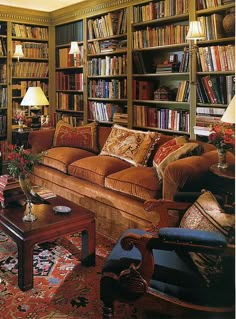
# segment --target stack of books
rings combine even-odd
[[[8,204],[12,202],[16,202],[23,199],[24,194],[20,186],[19,181],[9,175],[5,174],[5,175],[0,176],[0,201],[1,205],[3,208],[7,206]]]

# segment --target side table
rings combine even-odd
[[[208,189],[212,191],[213,193],[218,194],[224,197],[225,205],[232,205],[235,201],[235,167],[231,165],[225,169],[219,168],[216,163],[209,168],[209,182]]]

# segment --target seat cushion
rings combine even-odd
[[[94,154],[93,153],[82,149],[69,147],[58,147],[56,148],[52,148],[46,151],[46,153],[43,157],[41,163],[42,161],[42,164],[53,168],[63,172],[63,173],[67,173],[68,171],[68,165],[76,160],[86,157],[94,156]]]
[[[155,132],[147,132],[129,129],[116,124],[113,127],[111,132],[101,151],[100,155],[107,155],[122,159],[130,163],[135,166],[141,166],[146,164],[151,153],[159,137],[159,134]]]
[[[77,127],[73,127],[73,126],[61,120],[57,123],[53,141],[53,147],[68,147],[79,148],[83,149],[97,153],[98,151],[97,123],[96,122],[86,125]]]
[[[154,169],[150,167],[131,167],[110,175],[105,178],[105,187],[112,189],[119,192],[124,193],[128,195],[133,196],[142,200],[146,200],[156,198],[161,198],[161,187],[156,173]]]
[[[127,168],[131,166],[129,163],[113,157],[107,156],[93,156],[91,157],[82,159],[74,162],[69,165],[68,169],[68,173],[71,175],[97,184],[103,186],[105,185],[105,177],[109,175]]]

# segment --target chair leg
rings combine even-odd
[[[113,319],[113,311],[114,309],[113,304],[103,304],[102,311],[102,319]]]

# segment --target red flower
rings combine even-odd
[[[235,136],[234,127],[230,124],[222,123],[222,125],[220,124],[215,125],[212,129],[208,139],[209,139],[209,142],[216,146],[218,149],[222,149],[229,150],[233,149],[235,144]]]

